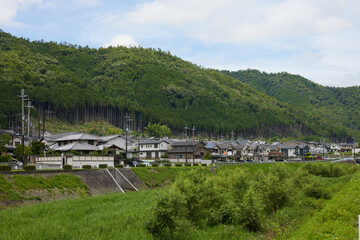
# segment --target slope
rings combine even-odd
[[[343,88],[325,87],[308,80],[298,75],[294,75],[287,73],[267,73],[256,70],[250,70],[240,71],[242,70],[234,72],[224,71],[223,72],[235,78],[268,95],[277,99],[282,102],[288,103],[303,109],[308,109],[314,114],[321,115],[333,122],[338,122],[343,126],[359,130],[360,128],[360,120],[358,117],[360,114],[360,110],[358,106],[360,99],[360,88],[359,86]]]
[[[161,50],[125,47],[92,49],[71,44],[37,41],[31,42],[27,40],[14,37],[7,33],[0,32],[0,83],[6,91],[0,92],[0,113],[7,115],[19,112],[19,102],[17,96],[23,87],[35,105],[40,115],[44,115],[46,110],[63,121],[74,122],[103,119],[120,127],[124,127],[124,115],[129,111],[135,123],[159,122],[168,125],[173,129],[180,131],[187,124],[196,126],[199,132],[229,133],[233,129],[243,136],[258,135],[267,136],[280,135],[284,136],[327,135],[342,138],[353,134],[347,129],[310,114],[305,110],[280,102],[230,77],[215,70],[205,69],[190,63]],[[11,108],[6,102],[12,101]],[[135,124],[132,129],[137,129]]]

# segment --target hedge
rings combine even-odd
[[[193,163],[193,166],[199,166],[199,164],[197,163]]]
[[[9,165],[0,165],[0,171],[11,171],[11,166]]]
[[[139,167],[146,167],[146,165],[144,164],[140,164]]]
[[[208,165],[205,163],[200,164],[205,167]]]
[[[176,163],[175,166],[177,167],[181,167],[184,166],[180,163]]]
[[[154,167],[158,167],[160,165],[156,163],[153,163],[152,166]]]
[[[63,165],[63,169],[72,169],[72,165],[71,165],[65,164],[67,165]]]
[[[186,168],[187,167],[190,167],[191,165],[191,163],[185,163]]]
[[[171,163],[165,163],[164,166],[169,167],[171,167]]]
[[[27,165],[23,166],[23,169],[27,171],[31,171],[36,170],[36,166],[34,165]]]
[[[123,168],[124,166],[125,165],[119,164],[115,164],[115,168]]]
[[[107,164],[99,164],[99,168],[107,168]]]
[[[85,169],[91,169],[91,165],[83,165],[82,168]]]

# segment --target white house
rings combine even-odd
[[[139,143],[139,158],[142,159],[160,159],[163,154],[167,153],[167,151],[171,149],[171,145],[170,141],[163,139],[148,139],[150,140],[146,140]]]

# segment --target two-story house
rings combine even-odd
[[[140,142],[139,145],[139,158],[142,159],[160,159],[163,155],[167,153],[170,148],[171,150],[171,145],[170,141],[163,139],[148,139],[150,140],[145,140]]]
[[[169,159],[182,160],[182,161],[188,159],[186,160],[190,161],[194,159],[202,159],[209,150],[205,147],[206,145],[204,142],[200,141],[179,141],[177,142],[172,142],[172,149],[168,151]]]

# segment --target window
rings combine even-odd
[[[158,148],[158,144],[154,144],[154,148]]]

